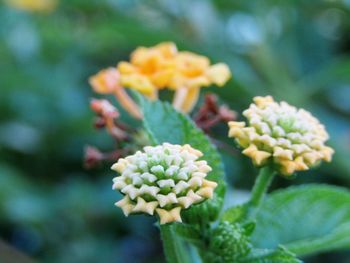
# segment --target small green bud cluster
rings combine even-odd
[[[209,249],[214,254],[212,258],[213,262],[218,263],[231,263],[238,262],[238,260],[248,255],[252,248],[248,237],[244,228],[240,224],[234,223],[236,224],[230,223],[225,221],[220,223],[217,228],[213,230],[212,235],[210,240]]]

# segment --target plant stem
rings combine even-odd
[[[190,261],[188,261],[189,255],[188,257],[188,252],[184,246],[183,242],[181,241],[174,231],[173,225],[170,224],[160,225],[161,236],[163,243],[163,247],[167,262],[170,263],[185,263]]]
[[[250,207],[248,214],[249,218],[254,219],[259,210],[263,200],[270,185],[275,174],[275,172],[271,167],[267,166],[260,169],[258,177],[256,179],[254,186],[252,190],[251,198],[249,202],[249,209]]]

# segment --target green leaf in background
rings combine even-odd
[[[264,203],[257,218],[257,226],[252,238],[253,243],[256,247],[269,248],[276,248],[278,244],[282,244],[290,250],[300,256],[339,249],[350,249],[350,192],[345,189],[339,187],[323,185],[304,185],[306,186],[291,187],[285,190],[278,191],[269,196]]]
[[[296,258],[294,254],[290,252],[285,248],[281,246],[276,249],[277,250],[259,249],[253,250],[250,256],[246,260],[242,260],[241,262],[248,263],[299,263],[303,262]]]
[[[185,218],[189,217],[191,221],[205,220],[204,217],[207,216],[212,222],[217,216],[221,209],[225,192],[224,172],[221,158],[216,149],[205,134],[195,126],[195,124],[185,115],[176,111],[169,103],[159,101],[151,102],[138,95],[144,117],[144,125],[151,139],[155,143],[161,143],[166,142],[174,144],[189,144],[193,147],[199,150],[204,154],[204,158],[212,168],[214,170],[208,175],[208,179],[218,182],[218,187],[216,188],[214,198],[203,203],[192,207],[192,208],[184,212]]]
[[[175,226],[175,230],[177,234],[178,234],[189,242],[199,247],[203,245],[202,238],[200,231],[195,227],[191,225],[187,224],[176,224]]]
[[[245,203],[244,204],[228,208],[223,214],[221,218],[222,221],[227,221],[231,223],[238,222],[242,220],[246,217],[248,210],[248,205],[249,204]]]

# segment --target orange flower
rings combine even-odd
[[[175,108],[184,112],[190,112],[198,99],[201,87],[206,87],[212,84],[223,86],[231,76],[230,70],[226,64],[220,63],[211,66],[208,58],[204,56],[199,55],[186,51],[182,52],[178,52],[175,44],[170,42],[166,42],[149,48],[141,47],[136,49],[131,55],[130,62],[120,62],[117,67],[121,75],[120,79],[120,83],[124,86],[135,89],[152,99],[156,99],[159,89],[168,88],[176,92],[174,98],[173,104]]]
[[[123,86],[138,90],[139,91],[149,97],[154,99],[157,98],[157,91],[167,87],[174,73],[174,69],[175,67],[173,59],[177,53],[177,49],[174,43],[166,42],[150,48],[138,47],[131,55],[130,62],[120,62],[117,67],[121,75],[120,82]]]
[[[165,42],[149,48],[143,47],[138,48],[130,55],[130,62],[123,61],[117,64],[117,69],[111,68],[102,71],[90,79],[90,83],[96,92],[105,94],[108,93],[115,93],[121,103],[131,114],[140,118],[141,116],[137,107],[122,87],[134,89],[140,92],[151,99],[158,99],[158,90],[166,88],[175,91],[173,103],[174,107],[179,110],[186,113],[191,111],[198,99],[201,87],[206,87],[214,84],[218,86],[222,86],[231,78],[231,73],[227,65],[223,63],[212,65],[207,57],[188,52],[178,52],[175,44],[171,42]]]

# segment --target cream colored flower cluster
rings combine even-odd
[[[266,97],[254,97],[254,103],[242,114],[247,118],[248,122],[229,122],[229,136],[235,138],[238,144],[244,149],[243,154],[249,156],[257,166],[261,166],[272,160],[282,175],[290,175],[297,171],[306,170],[316,165],[322,160],[330,162],[333,153],[333,149],[324,145],[329,137],[323,125],[314,117],[308,112],[302,109],[298,109],[285,102],[276,103],[270,95]]]
[[[204,154],[188,145],[174,145],[167,143],[153,147],[151,146],[144,147],[143,151],[138,151],[133,155],[120,159],[111,168],[121,174],[120,176],[113,178],[113,189],[118,190],[125,195],[123,199],[116,203],[116,206],[120,207],[126,216],[132,213],[146,213],[152,215],[156,212],[159,216],[161,224],[173,222],[181,222],[180,210],[189,208],[192,204],[196,204],[212,197],[217,183],[205,179],[211,168],[206,161],[198,159]]]

